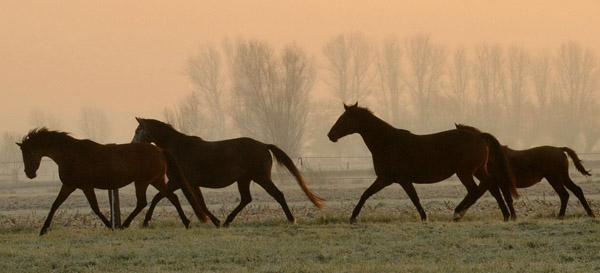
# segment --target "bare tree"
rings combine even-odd
[[[432,125],[432,119],[431,110],[436,108],[434,105],[438,103],[438,99],[440,94],[441,83],[446,55],[445,51],[442,46],[437,45],[431,42],[430,35],[426,34],[417,34],[406,40],[406,52],[410,67],[409,72],[408,79],[406,83],[413,97],[419,122],[423,126],[427,129],[431,129]]]
[[[502,50],[499,45],[495,45],[481,44],[475,48],[475,56],[473,64],[473,79],[477,101],[479,122],[486,128],[493,132],[497,132],[501,128],[503,119],[502,110],[499,106],[502,99],[503,84],[504,80],[503,66],[504,60]]]
[[[213,137],[210,130],[207,130],[205,125],[206,123],[205,114],[201,105],[199,94],[193,92],[187,95],[174,105],[173,109],[164,108],[164,115],[166,122],[173,125],[178,130],[185,134],[211,138]]]
[[[342,34],[337,36],[328,42],[322,50],[327,60],[326,69],[329,75],[326,81],[340,99],[344,102],[354,102],[365,99],[372,92],[375,79],[374,62],[375,56],[373,47],[362,33],[356,32]]]
[[[61,128],[63,122],[59,118],[50,113],[41,110],[36,108],[29,112],[29,118],[30,122],[33,127],[46,127],[53,130],[57,130]]]
[[[100,143],[104,143],[107,139],[110,134],[110,126],[106,117],[105,113],[102,109],[92,106],[86,106],[81,108],[80,113],[79,126],[84,136],[90,139]]]
[[[530,58],[529,54],[524,48],[518,47],[510,47],[507,52],[506,69],[506,84],[503,85],[506,102],[506,110],[508,121],[514,136],[521,137],[525,130],[525,126],[526,122],[524,113],[525,109],[523,109],[527,99],[526,93],[527,89],[526,82],[530,67]]]
[[[22,166],[22,157],[21,152],[19,148],[15,143],[21,141],[19,134],[12,132],[4,132],[2,135],[2,141],[0,145],[0,158],[1,166],[7,170],[11,176],[13,181],[16,183],[19,181],[18,175],[20,170]]]
[[[454,51],[453,56],[452,63],[449,70],[448,75],[449,80],[450,100],[454,107],[455,118],[462,122],[464,122],[467,117],[469,108],[474,103],[470,101],[470,91],[469,87],[471,74],[469,70],[469,62],[466,49],[464,48],[459,48]]]
[[[202,107],[208,110],[208,114],[204,119],[205,123],[212,123],[212,136],[219,139],[225,137],[225,113],[224,109],[225,89],[224,90],[225,81],[220,53],[213,46],[207,46],[200,48],[198,55],[191,57],[186,64],[185,71],[194,86],[194,90],[200,98],[194,97]]]
[[[547,52],[542,52],[535,57],[532,62],[530,71],[532,79],[533,89],[537,102],[537,111],[535,115],[535,121],[533,124],[533,128],[537,135],[546,136],[552,131],[551,127],[552,115],[554,111],[551,111],[551,106],[553,94],[553,85],[552,72],[551,55]]]
[[[539,110],[541,116],[546,116],[548,113],[548,108],[552,94],[551,86],[552,84],[551,80],[552,73],[551,58],[548,53],[542,53],[536,57],[532,63],[531,70],[532,79],[534,92],[537,99]]]
[[[265,42],[253,41],[238,41],[234,47],[229,46],[228,52],[230,61],[232,85],[233,107],[233,117],[239,129],[243,133],[280,146],[290,154],[297,155],[300,149],[309,107],[309,92],[312,88],[315,80],[316,74],[314,59],[306,54],[305,51],[294,45],[289,45],[285,47],[280,55],[276,54],[270,45]]]
[[[381,92],[380,101],[386,116],[388,116],[389,120],[392,125],[399,126],[401,114],[403,112],[400,106],[404,85],[402,78],[402,46],[396,37],[390,36],[384,40],[384,42],[381,53],[378,57],[377,61],[379,74]]]
[[[588,121],[588,117],[592,115],[598,115],[593,111],[594,97],[599,88],[600,78],[600,70],[597,58],[593,52],[588,49],[584,50],[581,45],[574,42],[562,44],[555,59],[558,97],[563,110],[561,119],[563,128],[562,135],[567,143],[572,143],[578,132],[588,126],[582,126]]]

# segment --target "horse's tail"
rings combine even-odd
[[[184,176],[179,164],[175,158],[169,150],[163,149],[163,152],[165,156],[167,165],[167,176],[173,180],[180,181],[180,185],[183,192],[188,201],[192,207],[198,219],[202,222],[206,222],[208,219],[206,212],[202,208],[193,187]],[[173,175],[176,177],[169,177]]]
[[[515,177],[510,166],[507,158],[500,144],[496,138],[492,135],[488,133],[481,133],[480,135],[483,139],[488,145],[490,151],[490,155],[494,158],[498,168],[501,182],[502,180],[504,184],[508,180],[510,184],[509,186],[511,194],[514,198],[518,198],[519,194],[517,190]]]
[[[321,205],[320,201],[325,201],[327,200],[313,193],[308,189],[302,176],[300,172],[296,167],[291,158],[283,151],[276,146],[271,144],[267,144],[268,149],[272,152],[276,159],[279,164],[285,166],[288,170],[296,179],[299,185],[307,196],[311,201],[314,205],[320,209],[322,209],[322,205]]]
[[[585,169],[581,162],[582,162],[579,158],[575,151],[567,147],[563,147],[559,149],[563,150],[562,151],[567,153],[572,160],[577,170],[582,174],[586,176],[591,176],[591,175],[590,171]]]

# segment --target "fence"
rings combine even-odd
[[[342,179],[369,179],[374,178],[374,174],[372,164],[372,160],[370,156],[347,156],[343,157],[331,156],[303,156],[293,158],[297,166],[306,177],[310,177],[313,180]],[[22,162],[0,162],[0,187],[18,184],[18,182],[30,180],[24,175]],[[57,165],[51,160],[44,158],[41,163],[37,175],[36,181],[45,182],[59,182],[59,178]],[[586,168],[596,170],[600,169],[600,152],[588,152],[584,153],[578,153],[579,157],[584,161]],[[274,176],[286,180],[284,173],[288,172],[280,168],[274,168]]]

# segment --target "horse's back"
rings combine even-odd
[[[153,145],[145,143],[118,144],[100,145],[91,145],[88,143],[83,143],[86,148],[81,148],[79,157],[75,159],[71,165],[65,168],[59,168],[59,171],[67,182],[77,183],[86,183],[82,180],[86,180],[96,188],[104,189],[121,187],[128,184],[133,181],[146,180],[154,179],[165,173],[166,163],[162,149]]]
[[[251,138],[246,137],[215,141],[205,141],[198,138],[189,137],[179,143],[174,153],[181,165],[185,175],[192,181],[203,187],[216,188],[221,188],[241,179],[251,179],[270,175],[272,163],[272,159],[266,144]]]
[[[380,155],[374,155],[375,168],[378,175],[388,175],[400,177],[407,177],[415,183],[434,183],[445,179],[457,172],[473,172],[485,162],[488,152],[485,142],[480,138],[478,133],[455,129],[427,135],[400,135],[394,143]]]
[[[507,157],[514,171],[519,187],[528,187],[538,182],[544,177],[554,176],[568,172],[568,160],[562,149],[551,146],[541,146],[523,150],[513,150],[509,148],[506,148]]]

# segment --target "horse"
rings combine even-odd
[[[81,189],[85,195],[93,211],[107,227],[111,227],[109,220],[103,215],[99,209],[94,189],[117,189],[134,182],[137,200],[137,204],[135,208],[123,223],[122,228],[128,227],[133,219],[146,205],[146,192],[148,185],[152,185],[158,190],[166,195],[176,209],[186,228],[190,227],[189,222],[184,213],[176,195],[168,192],[165,180],[165,175],[181,180],[184,187],[184,192],[199,220],[206,222],[207,217],[200,205],[192,188],[184,178],[174,157],[167,151],[148,143],[102,145],[87,139],[75,139],[67,133],[58,131],[51,131],[44,127],[31,130],[21,141],[16,143],[21,149],[25,167],[24,172],[29,179],[35,179],[42,157],[49,157],[58,165],[59,175],[62,185],[58,195],[52,206],[39,235],[46,234],[54,214],[60,205],[77,189]]]
[[[250,182],[254,181],[270,194],[281,206],[289,221],[295,224],[296,220],[289,209],[283,193],[277,188],[271,179],[272,158],[269,150],[273,154],[278,163],[286,167],[293,176],[310,201],[318,208],[322,208],[320,201],[325,201],[325,199],[311,192],[306,185],[302,175],[288,155],[276,146],[271,144],[266,144],[247,137],[217,141],[206,141],[196,136],[189,136],[178,131],[169,124],[153,119],[136,118],[138,125],[132,142],[151,142],[162,148],[170,150],[178,161],[187,180],[196,186],[216,189],[226,187],[236,182],[241,196],[240,204],[227,216],[223,226],[227,228],[240,211],[252,201],[250,190]],[[153,199],[144,221],[145,226],[151,219],[154,207],[164,197],[164,193],[158,193]],[[178,181],[168,181],[168,191],[172,192],[180,187]],[[219,227],[220,221],[207,210],[207,214],[215,226]],[[204,204],[202,197],[199,201]]]
[[[505,156],[496,138],[486,133],[477,133],[457,129],[426,135],[416,135],[406,130],[395,128],[373,114],[369,109],[361,107],[357,103],[349,106],[344,104],[345,111],[339,118],[328,133],[329,138],[333,143],[345,136],[355,133],[360,135],[371,153],[375,172],[377,177],[371,186],[363,193],[350,218],[350,222],[354,223],[362,207],[368,198],[393,183],[398,183],[404,189],[419,213],[422,221],[427,219],[426,214],[420,203],[419,198],[413,184],[427,184],[439,182],[448,178],[455,173],[467,189],[468,193],[465,199],[471,198],[477,191],[477,185],[473,179],[473,175],[482,181],[487,181],[492,184],[497,185],[503,190],[501,194],[495,186],[491,191],[502,210],[504,221],[508,220],[509,213],[506,208],[507,204],[512,211],[512,197],[519,197]],[[487,163],[489,157],[496,158],[497,163],[502,163],[495,177],[488,174]],[[507,202],[503,201],[502,194]]]
[[[538,183],[544,178],[546,179],[559,196],[561,204],[560,210],[558,216],[560,218],[564,217],[569,197],[568,188],[578,198],[589,217],[596,217],[585,198],[582,189],[573,182],[569,175],[569,165],[567,157],[565,153],[572,159],[575,167],[583,176],[591,176],[590,172],[584,168],[580,159],[575,151],[567,147],[541,146],[523,150],[514,150],[506,146],[502,146],[502,149],[507,156],[515,177],[517,188],[525,188],[530,187]],[[463,216],[471,205],[472,205],[486,192],[490,185],[483,183],[479,185],[479,194],[469,202],[465,202],[462,206],[458,207],[459,212],[457,220]],[[474,127],[461,124],[455,124],[456,128],[476,132],[482,132]]]

